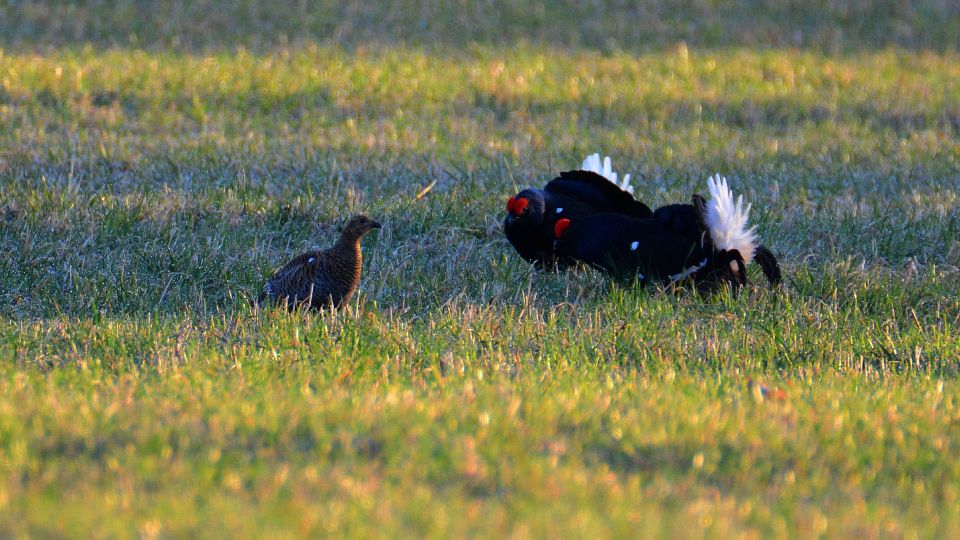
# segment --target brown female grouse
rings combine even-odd
[[[363,215],[359,215],[350,219],[343,230],[339,239],[335,245],[325,250],[304,253],[294,258],[278,271],[268,280],[260,297],[260,302],[268,298],[273,303],[286,304],[289,309],[294,309],[302,305],[317,309],[328,307],[338,308],[350,299],[359,284],[362,260],[360,242],[363,236],[371,230],[382,228],[379,223]]]

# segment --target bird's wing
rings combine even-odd
[[[597,212],[614,213],[621,214],[640,219],[652,217],[652,211],[643,203],[637,200],[633,196],[602,176],[594,172],[580,170],[561,172],[560,176],[549,182],[545,187],[545,191],[552,194],[562,195],[576,200],[593,207]]]
[[[292,298],[303,299],[310,295],[309,289],[319,265],[321,253],[317,252],[308,252],[295,257],[280,269],[267,281],[264,292],[276,299],[291,297]]]
[[[316,260],[320,252],[311,251],[301,254],[288,261],[285,265],[275,272],[275,275],[283,274],[291,271],[295,271],[307,265],[316,264]]]

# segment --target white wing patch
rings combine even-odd
[[[706,257],[699,265],[693,266],[677,274],[670,276],[669,279],[674,282],[683,280],[691,276],[695,273],[707,265],[708,260]]]
[[[604,157],[601,162],[600,153],[595,153],[586,157],[582,163],[581,169],[599,174],[621,189],[631,194],[635,193],[630,181],[631,174],[624,175],[622,182],[618,181],[619,175],[612,170],[612,164],[610,156]]]
[[[727,250],[736,249],[743,258],[745,265],[750,263],[754,255],[756,244],[756,227],[748,227],[748,221],[751,204],[744,206],[742,194],[735,200],[725,178],[718,174],[708,179],[708,187],[711,197],[707,204],[705,220],[715,247],[721,250]]]
[[[556,211],[557,214],[562,213],[564,209],[562,207],[558,207]]]
[[[316,260],[315,259],[314,257],[310,257],[308,260],[308,263],[312,263]]]
[[[630,246],[631,251],[636,251],[639,246],[639,241],[635,241],[631,243]]]

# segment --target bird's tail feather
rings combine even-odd
[[[735,199],[724,177],[717,175],[708,179],[708,187],[711,197],[706,206],[705,222],[716,250],[737,250],[743,258],[743,264],[749,264],[754,256],[757,240],[755,227],[748,227],[749,213],[751,206],[743,204],[742,195]]]
[[[760,266],[764,274],[771,286],[776,286],[782,281],[782,274],[777,259],[769,249],[762,245],[758,245],[755,250],[754,259]]]
[[[621,181],[618,174],[612,170],[612,162],[609,156],[603,158],[602,161],[599,153],[595,153],[586,157],[582,162],[581,169],[586,171],[593,172],[602,176],[621,189],[631,194],[635,193],[630,181],[631,174],[625,174]]]

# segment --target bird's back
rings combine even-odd
[[[646,205],[637,200],[633,196],[602,176],[593,172],[577,170],[563,172],[556,178],[546,185],[545,191],[553,195],[562,196],[575,200],[588,207],[594,212],[601,213],[616,213],[640,219],[651,217],[652,212]]]
[[[329,306],[338,307],[350,298],[358,286],[360,278],[361,256],[358,244],[352,247],[338,244],[329,249],[304,253],[294,258],[274,274],[266,283],[264,293],[275,302],[285,302],[292,308],[305,303],[314,308]]]
[[[634,219],[618,214],[596,214],[576,220],[558,243],[558,252],[620,277],[631,277],[639,273],[645,277],[656,280],[667,279],[699,263],[704,254],[701,244],[693,239],[675,233],[658,219]]]

